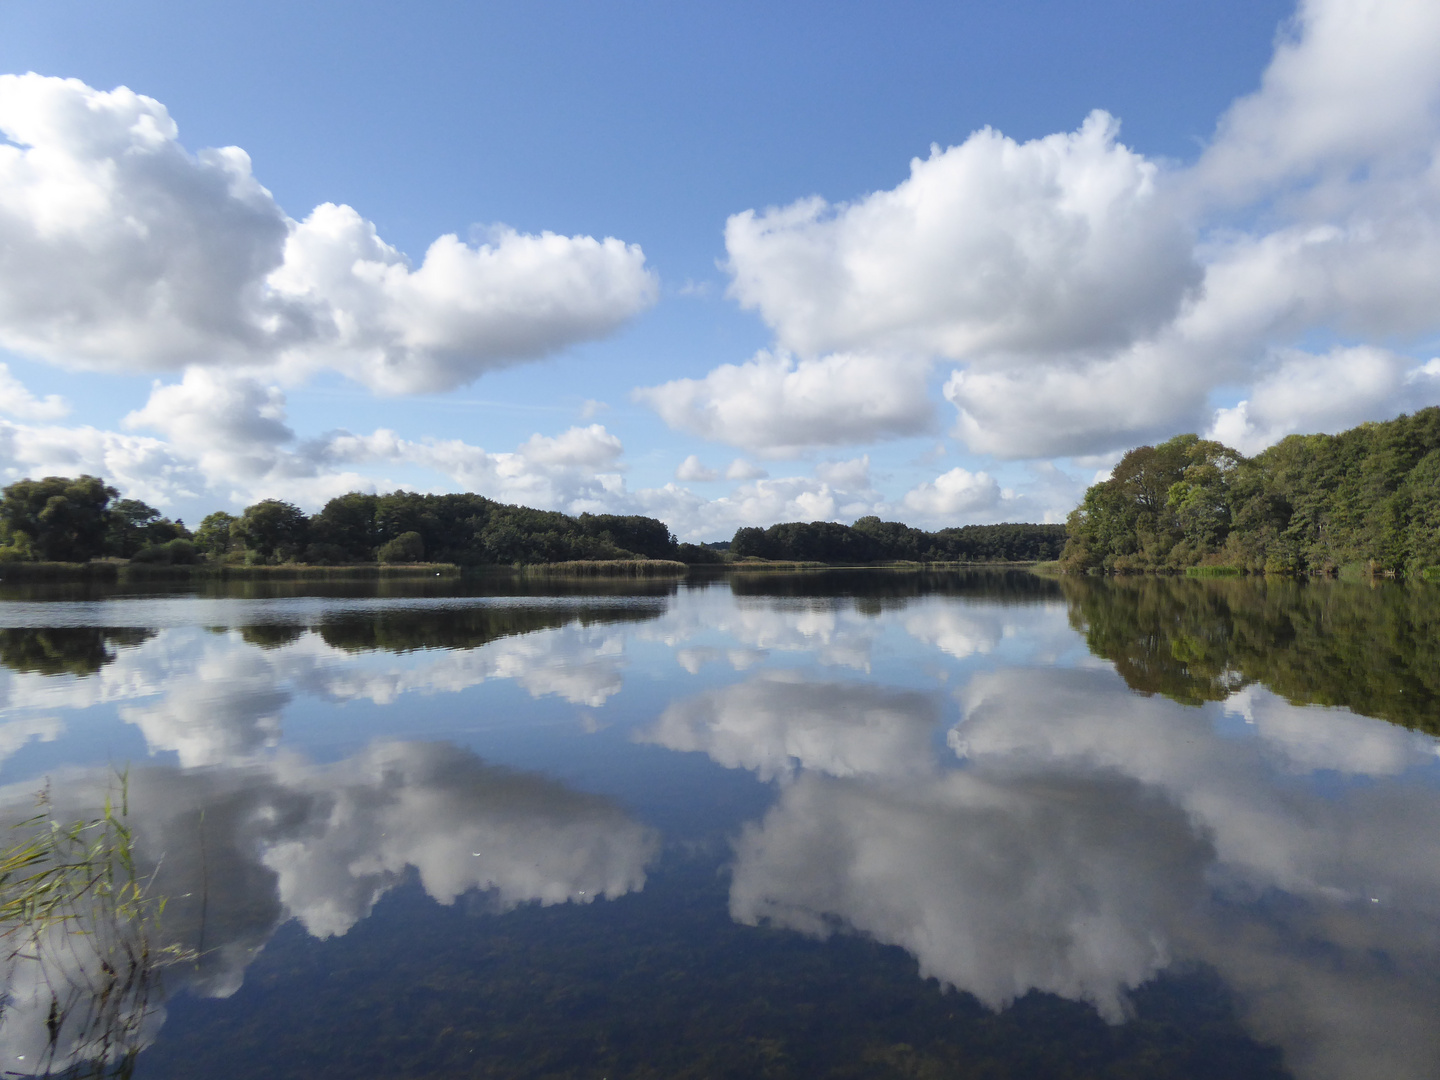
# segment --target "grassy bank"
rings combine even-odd
[[[98,583],[112,583],[117,582],[121,563],[108,561],[99,561],[87,563],[44,562],[0,562],[0,583],[10,584],[91,582]]]

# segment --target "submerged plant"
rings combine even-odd
[[[132,832],[128,824],[127,776],[120,774],[118,800],[108,793],[100,816],[66,823],[56,818],[47,788],[38,795],[38,813],[13,827],[16,838],[0,851],[0,961],[5,993],[0,1008],[0,1074],[8,1076],[128,1077],[145,1042],[152,998],[158,1000],[161,970],[188,957],[179,947],[158,944],[158,924],[166,903],[137,870]]]

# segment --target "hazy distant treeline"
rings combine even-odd
[[[1430,408],[1386,422],[1365,424],[1337,435],[1293,435],[1250,459],[1221,444],[1189,435],[1129,451],[1106,481],[1092,486],[1069,519],[1069,539],[1062,560],[1068,569],[1125,572],[1178,569],[1208,564],[1275,573],[1334,573],[1349,565],[1380,572],[1415,575],[1440,565],[1440,408]]]

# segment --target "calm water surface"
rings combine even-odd
[[[138,1077],[1164,1077],[1435,1078],[1440,1065],[1440,588],[1230,581],[1053,581],[1023,574],[835,573],[652,584],[491,589],[488,595],[177,596],[12,594],[0,602],[0,800],[10,821],[25,818],[45,777],[62,817],[90,813],[126,766],[140,862],[169,901],[161,930],[200,957],[168,972]],[[0,1020],[0,1069],[24,1075],[47,1039],[41,995],[17,985]]]

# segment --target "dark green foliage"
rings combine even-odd
[[[1065,543],[1065,525],[1002,523],[993,525],[972,525],[941,530],[934,534],[934,543],[929,555],[921,555],[931,561],[980,562],[1037,562],[1058,559]]]
[[[801,571],[768,570],[753,572],[736,571],[726,577],[732,593],[738,596],[829,598],[852,598],[857,610],[874,615],[888,607],[902,607],[914,598],[933,595],[964,595],[968,600],[991,599],[1014,605],[1055,601],[1062,596],[1057,579],[1018,569],[924,569],[833,568]]]
[[[646,558],[659,559],[675,559],[677,547],[675,540],[664,523],[656,519],[634,515],[629,516],[582,513],[578,519],[579,525],[586,535]]]
[[[699,545],[687,542],[678,544],[675,557],[680,561],[689,565],[722,565],[725,561],[723,553],[708,545]]]
[[[382,541],[376,516],[377,495],[353,492],[330,500],[321,511],[310,519],[310,536],[318,557],[312,557],[307,550],[307,561],[334,563],[352,561],[369,561]]]
[[[191,565],[200,561],[196,545],[191,540],[176,538],[164,543],[150,544],[133,553],[131,562],[145,564],[178,565]]]
[[[385,563],[414,563],[424,559],[425,547],[420,532],[408,531],[381,545],[377,553],[378,561]]]
[[[1142,571],[1173,570],[1204,564],[1233,566],[1257,572],[1331,574],[1353,565],[1373,573],[1417,575],[1440,562],[1440,408],[1430,408],[1386,422],[1366,424],[1337,435],[1291,436],[1250,460],[1221,445],[1186,434],[1159,446],[1136,448],[1121,460],[1110,479],[1091,487],[1069,521],[1069,539],[1062,560],[1070,570]]]
[[[148,527],[160,519],[160,512],[139,500],[131,499],[119,499],[110,505],[106,542],[106,553],[124,558],[129,558],[148,542]]]
[[[322,542],[307,544],[301,560],[305,563],[326,566],[341,566],[368,559],[355,559],[348,550],[335,544]]]
[[[248,625],[240,628],[240,636],[245,642],[263,649],[279,648],[299,640],[306,632],[306,626],[291,624],[271,624],[269,625]]]
[[[896,522],[883,522],[876,516],[860,518],[852,527],[832,522],[782,523],[763,530],[752,527],[738,529],[728,548],[734,558],[756,557],[773,560],[854,563],[900,560],[927,562],[1043,561],[1058,558],[1066,537],[1065,526],[1025,524],[972,525],[930,533]]]
[[[1059,580],[1070,606],[1070,623],[1085,633],[1091,651],[1112,661],[1130,688],[1146,694],[1158,693],[1187,704],[1222,700],[1245,685],[1259,683],[1294,703],[1347,707],[1352,711],[1440,735],[1440,592],[1431,587],[1384,583],[1378,587],[1338,582],[1306,582],[1273,577],[1210,580],[1143,578],[1112,580],[1066,577]]]
[[[427,560],[467,565],[530,563],[641,558],[674,559],[678,547],[663,522],[643,516],[581,514],[578,518],[555,512],[498,503],[475,494],[429,495],[398,491],[382,495],[351,493],[331,500],[309,523],[309,544],[304,550],[305,561],[324,563]]]
[[[18,628],[0,629],[0,663],[14,671],[53,675],[90,675],[117,658],[117,648],[139,645],[155,635],[150,630],[89,627],[51,628]]]
[[[400,653],[431,648],[470,650],[504,637],[516,636],[578,623],[583,626],[644,621],[658,617],[665,609],[656,604],[638,604],[632,607],[607,607],[580,603],[537,607],[513,606],[483,606],[455,609],[377,611],[372,614],[339,616],[325,619],[316,629],[326,644],[349,652],[384,651]]]
[[[144,549],[160,547],[177,540],[188,541],[193,538],[182,522],[174,522],[162,516],[158,510],[139,500],[131,499],[119,499],[110,504],[107,511],[107,525],[105,547],[105,554],[125,558],[132,558]],[[152,558],[143,561],[181,561],[173,559],[158,559]]]
[[[231,525],[231,537],[245,547],[249,559],[262,563],[276,563],[294,561],[304,551],[308,533],[308,519],[298,507],[284,501],[269,499],[252,505]]]
[[[39,480],[24,479],[6,487],[0,500],[0,536],[7,546],[3,554],[13,559],[67,562],[83,562],[104,555],[108,524],[107,505],[119,492],[93,476],[83,475],[77,478],[49,477]]]

